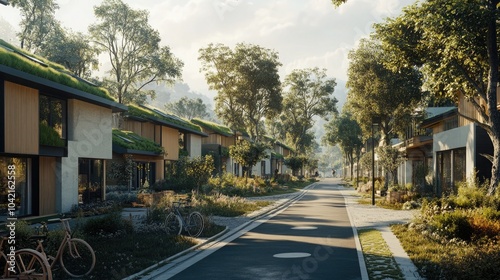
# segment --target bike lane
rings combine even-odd
[[[206,256],[190,258],[184,261],[181,269],[168,270],[150,279],[307,279],[362,279],[355,240],[342,194],[332,183],[321,182],[316,184],[311,188],[297,201],[277,215],[240,236],[215,249]]]

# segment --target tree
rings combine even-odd
[[[165,109],[170,112],[176,115],[190,120],[194,118],[200,118],[202,119],[210,116],[207,110],[206,106],[203,102],[201,98],[191,99],[183,96],[180,100],[174,103],[169,103],[165,105]]]
[[[252,142],[245,140],[241,140],[235,145],[231,145],[229,148],[229,153],[232,158],[238,163],[242,165],[246,170],[246,177],[250,176],[251,167],[254,166],[263,159],[267,158],[266,151],[269,147],[267,145],[257,142]]]
[[[240,129],[246,131],[254,141],[259,139],[263,129],[261,121],[265,118],[273,118],[280,112],[282,107],[281,84],[277,68],[282,64],[278,60],[278,54],[274,51],[255,45],[238,43],[233,50],[222,44],[211,44],[207,47],[199,50],[199,59],[202,65],[201,71],[205,73],[205,77],[210,89],[218,91],[215,100],[215,111],[218,117],[228,126],[234,130]]]
[[[196,187],[196,191],[199,192],[201,186],[207,183],[212,174],[212,171],[215,169],[214,164],[214,158],[210,155],[206,155],[203,157],[197,157],[187,161],[186,168],[186,175],[194,182]]]
[[[307,157],[303,155],[297,155],[295,156],[290,156],[286,158],[285,157],[284,163],[285,165],[291,169],[292,169],[292,173],[293,175],[297,175],[299,170],[307,163]]]
[[[336,6],[338,7],[339,6],[342,4],[347,2],[347,0],[332,0],[332,3]]]
[[[475,114],[461,116],[474,122],[486,130],[493,144],[492,169],[492,176],[488,193],[494,194],[500,181],[500,114],[498,110],[497,87],[499,80],[498,30],[497,23],[499,19],[499,0],[431,0],[417,3],[405,9],[403,15],[376,26],[376,30],[383,43],[383,47],[396,53],[397,60],[393,59],[389,63],[394,67],[399,67],[402,63],[422,69],[426,79],[426,85],[434,95],[450,97],[456,100],[461,96],[474,107]]]
[[[322,140],[326,143],[332,146],[339,145],[348,161],[350,165],[351,178],[353,178],[353,168],[356,158],[359,162],[359,159],[363,145],[363,135],[361,127],[349,112],[343,112],[341,116],[333,120],[325,125],[326,132]]]
[[[21,31],[17,34],[21,44],[21,48],[25,49],[33,53],[38,54],[41,49],[47,44],[47,38],[55,31],[60,30],[60,23],[55,18],[55,12],[59,7],[55,1],[56,0],[11,0],[9,3],[14,7],[19,8],[21,15],[21,21],[20,25]]]
[[[377,149],[378,161],[382,166],[386,170],[391,173],[392,181],[392,185],[397,185],[398,180],[397,179],[397,169],[401,164],[404,160],[400,152],[395,148],[391,146],[382,146]]]
[[[104,0],[100,6],[94,7],[94,13],[99,22],[90,26],[89,31],[93,37],[99,49],[106,52],[111,64],[110,79],[105,79],[106,86],[117,99],[119,103],[127,103],[132,102],[141,103],[145,102],[147,96],[155,97],[154,91],[144,89],[145,86],[153,82],[160,83],[173,84],[175,80],[181,77],[181,70],[183,63],[172,54],[167,46],[160,47],[160,37],[158,32],[149,25],[147,11],[141,10],[134,10],[120,0]]]
[[[349,53],[350,64],[349,65],[347,86],[349,90],[347,106],[366,134],[370,134],[372,124],[375,120],[379,125],[383,143],[387,146],[392,136],[403,134],[408,122],[410,122],[423,99],[421,88],[422,82],[422,76],[416,67],[402,65],[396,69],[388,67],[385,63],[391,54],[382,50],[380,42],[374,38],[361,40],[359,47]]]
[[[80,32],[72,32],[61,29],[57,32],[52,32],[51,36],[47,39],[47,44],[40,52],[41,55],[54,62],[62,65],[78,77],[87,78],[87,79],[91,77],[91,71],[98,69],[99,62],[98,58],[99,50],[91,44],[91,38],[88,36]]]
[[[292,71],[285,79],[285,85],[287,90],[283,102],[283,110],[281,119],[286,136],[289,140],[289,142],[296,152],[305,153],[308,144],[312,144],[310,137],[311,133],[310,130],[314,124],[314,117],[318,116],[326,118],[329,115],[337,113],[336,102],[336,98],[332,97],[336,83],[334,79],[328,79],[326,75],[326,69],[311,68],[309,69],[297,69]]]

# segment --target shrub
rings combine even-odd
[[[85,235],[100,235],[104,237],[113,237],[125,233],[129,233],[133,232],[133,226],[131,221],[123,219],[120,212],[115,212],[113,213],[89,219],[82,225],[82,230]]]
[[[448,239],[458,238],[465,241],[470,241],[472,237],[473,233],[473,228],[469,222],[469,218],[466,212],[460,211],[453,211],[436,215],[432,218],[431,225],[439,235],[444,237]]]

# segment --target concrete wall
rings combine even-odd
[[[78,162],[80,158],[112,159],[112,114],[111,109],[103,108],[92,104],[77,100],[68,100],[68,156],[61,159],[60,172],[60,177],[61,187],[56,190],[57,202],[57,210],[61,212],[70,211],[72,206],[78,204]]]

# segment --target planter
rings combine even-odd
[[[391,202],[396,202],[401,203],[406,195],[406,191],[389,191],[387,197],[387,199]]]
[[[147,193],[140,193],[137,195],[139,203],[148,206],[159,203],[163,197],[167,196],[171,196],[175,193],[172,191],[161,191],[163,192]]]

